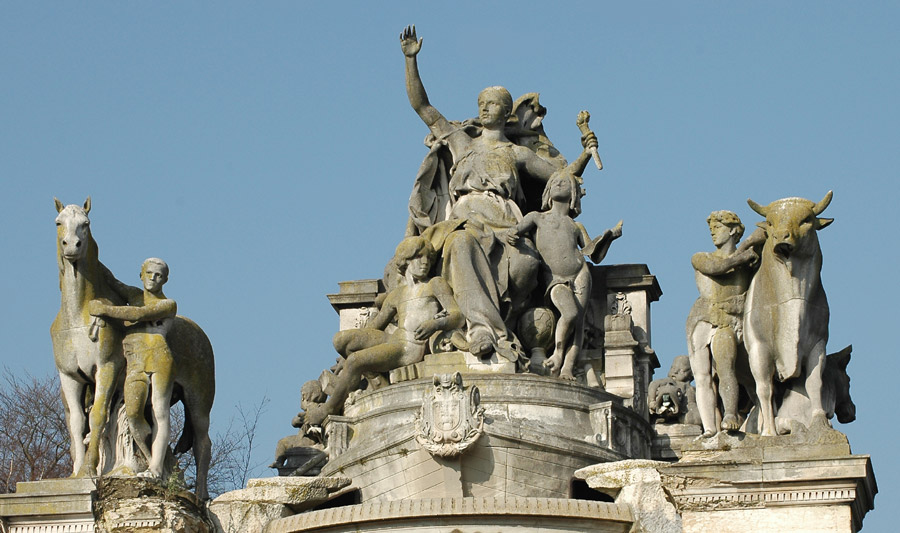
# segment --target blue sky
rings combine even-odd
[[[704,219],[712,209],[734,209],[750,227],[760,218],[746,206],[748,196],[763,204],[790,195],[819,200],[831,188],[835,199],[824,215],[837,220],[820,234],[825,260],[822,276],[832,309],[829,352],[854,344],[850,370],[859,419],[844,427],[855,453],[871,454],[880,486],[879,507],[897,499],[900,475],[890,442],[897,440],[896,420],[878,418],[892,404],[898,367],[895,346],[898,256],[896,230],[900,61],[896,24],[900,10],[894,3],[648,2],[630,5],[586,1],[548,9],[546,3],[321,3],[15,3],[0,5],[0,182],[7,207],[0,242],[7,255],[0,265],[2,364],[41,376],[54,371],[48,329],[59,304],[54,255],[53,196],[69,204],[93,197],[92,225],[103,262],[124,281],[137,285],[140,262],[159,255],[172,266],[166,293],[208,332],[216,351],[218,391],[213,428],[221,430],[236,404],[251,405],[266,395],[273,401],[262,419],[258,462],[268,464],[277,439],[293,431],[289,421],[299,408],[299,386],[334,361],[330,340],[339,323],[327,300],[339,281],[379,277],[405,227],[407,200],[428,132],[406,101],[398,36],[404,25],[414,22],[425,41],[419,63],[432,103],[451,120],[473,117],[477,92],[486,85],[506,85],[514,96],[537,90],[549,112],[544,126],[557,147],[571,160],[580,150],[574,119],[579,109],[590,110],[605,170],[587,169],[583,222],[594,234],[624,219],[624,236],[611,249],[607,263],[647,263],[665,293],[653,307],[653,344],[666,371],[673,357],[685,352],[684,321],[696,294],[690,255],[712,247]],[[887,530],[891,512],[881,508],[867,517],[866,531]]]

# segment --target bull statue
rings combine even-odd
[[[744,337],[751,371],[755,381],[761,421],[760,434],[764,436],[777,435],[773,397],[774,379],[784,382],[795,378],[802,380],[809,399],[809,427],[829,427],[822,399],[823,374],[828,334],[829,308],[820,275],[823,259],[816,232],[831,224],[834,220],[819,217],[833,198],[830,190],[818,204],[802,198],[788,198],[775,201],[764,207],[748,198],[748,205],[766,219],[758,225],[765,231],[766,239],[762,251],[759,269],[752,280],[746,297],[744,317]]]

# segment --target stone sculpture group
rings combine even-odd
[[[676,357],[666,378],[650,381],[658,362],[649,342],[649,302],[659,296],[659,286],[643,265],[598,266],[622,231],[622,221],[593,238],[580,222],[585,172],[591,159],[602,170],[597,141],[584,110],[575,119],[583,150],[570,164],[551,143],[541,123],[547,112],[534,92],[514,100],[504,87],[487,87],[477,96],[478,117],[460,122],[448,120],[430,103],[417,67],[422,44],[412,25],[400,34],[408,102],[430,131],[427,152],[413,183],[405,234],[352,327],[346,323],[333,339],[338,362],[301,388],[301,410],[291,423],[300,432],[280,440],[272,466],[283,475],[348,475],[372,499],[411,488],[384,487],[380,475],[399,464],[433,468],[408,485],[439,477],[441,488],[424,487],[440,496],[496,490],[495,486],[524,486],[525,497],[570,491],[571,473],[593,463],[649,457],[654,428],[691,427],[702,446],[738,430],[766,436],[830,432],[830,418],[849,423],[855,416],[846,370],[852,348],[827,356],[828,307],[820,277],[822,255],[816,233],[833,221],[819,216],[833,199],[830,191],[819,203],[791,197],[762,206],[749,199],[749,206],[766,219],[741,243],[745,227],[734,211],[715,211],[706,219],[715,250],[692,255],[699,296],[686,319],[688,355]],[[207,500],[207,475],[210,462],[209,416],[215,389],[213,352],[208,338],[195,323],[176,314],[177,304],[162,292],[170,270],[161,258],[146,259],[140,269],[141,288],[124,285],[102,263],[89,227],[90,198],[81,206],[56,203],[58,264],[62,304],[51,333],[69,429],[76,476],[120,475],[165,480],[172,474],[170,404],[183,402],[187,422],[173,453],[193,450],[197,465],[196,496]],[[478,471],[486,487],[464,478],[460,454],[483,453],[492,471]],[[537,466],[493,470],[502,453],[535,454]],[[643,282],[657,293],[629,300],[628,287]],[[539,470],[548,453],[563,472],[556,478]],[[629,271],[627,283],[609,286],[614,269]],[[476,452],[483,434],[490,434],[492,450]],[[573,433],[560,436],[545,428],[554,425]],[[391,456],[392,468],[377,462]]]
[[[207,477],[211,454],[209,419],[215,388],[213,351],[208,338],[194,322],[176,314],[176,303],[161,292],[169,274],[168,264],[157,258],[146,259],[139,270],[143,288],[131,287],[119,281],[99,260],[98,246],[91,234],[89,215],[91,202],[89,197],[83,205],[64,205],[56,199],[57,257],[62,298],[60,310],[51,327],[54,355],[61,382],[75,476],[94,477],[102,474],[127,475],[164,479],[171,473],[168,465],[170,426],[169,411],[171,402],[182,401],[185,413],[185,428],[175,447],[175,454],[192,449],[196,462],[196,495],[202,499],[208,498]],[[153,420],[144,418],[148,399]],[[118,411],[124,411],[124,423],[119,423]]]
[[[834,220],[818,217],[833,199],[830,190],[818,204],[798,197],[778,200],[764,207],[749,199],[747,204],[766,219],[748,239],[738,245],[744,227],[737,215],[729,211],[714,211],[707,220],[716,252],[695,254],[692,259],[700,296],[692,308],[686,325],[691,365],[697,385],[696,398],[704,436],[711,436],[722,430],[735,431],[742,427],[738,411],[740,381],[758,411],[760,435],[776,436],[776,405],[782,404],[782,398],[773,396],[776,382],[800,381],[808,403],[807,413],[790,415],[800,416],[808,429],[831,428],[823,403],[823,378],[826,366],[826,345],[828,334],[828,306],[820,278],[822,256],[816,232],[828,226]]]
[[[360,389],[373,390],[418,375],[416,368],[428,354],[437,359],[452,351],[466,354],[470,371],[480,359],[488,372],[510,364],[513,372],[547,375],[603,389],[603,363],[590,365],[582,352],[602,350],[603,339],[590,341],[601,323],[609,335],[620,329],[631,330],[630,304],[620,292],[604,322],[589,303],[605,293],[585,258],[599,264],[622,231],[622,221],[593,240],[576,218],[581,212],[583,173],[592,157],[601,169],[596,137],[588,127],[589,113],[582,111],[576,119],[584,149],[570,165],[554,147],[541,126],[547,111],[532,92],[515,101],[504,87],[489,87],[478,94],[478,118],[458,122],[447,120],[429,101],[416,63],[423,44],[412,25],[400,34],[409,103],[430,131],[427,154],[417,174],[410,199],[406,236],[384,273],[385,292],[375,300],[376,314],[358,327],[340,331],[333,339],[339,362],[319,378],[327,401],[306,405],[302,432],[322,446],[327,439],[321,426],[328,416],[341,415]],[[658,423],[701,426],[701,439],[741,429],[767,436],[786,432],[792,423],[827,428],[835,407],[835,390],[851,405],[848,390],[834,378],[846,369],[849,348],[842,364],[826,365],[827,307],[819,278],[821,256],[815,234],[832,221],[818,217],[831,200],[831,191],[820,203],[791,197],[763,207],[750,200],[750,206],[767,219],[743,242],[744,225],[732,211],[714,211],[707,219],[715,251],[696,253],[691,260],[700,294],[687,319],[688,356],[677,356],[668,377],[655,381],[634,399],[645,397],[649,416]],[[824,375],[830,383],[823,394]]]

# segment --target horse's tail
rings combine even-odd
[[[181,436],[176,444],[174,451],[175,455],[183,454],[192,448],[194,439],[194,432],[190,413],[187,404],[183,402],[184,410],[184,424]]]

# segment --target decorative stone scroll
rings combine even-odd
[[[477,386],[471,386],[466,392],[460,373],[434,375],[433,386],[425,394],[420,412],[416,418],[416,440],[432,455],[447,458],[455,457],[461,454],[473,444],[482,433],[484,420],[484,408],[480,406],[480,394]]]

